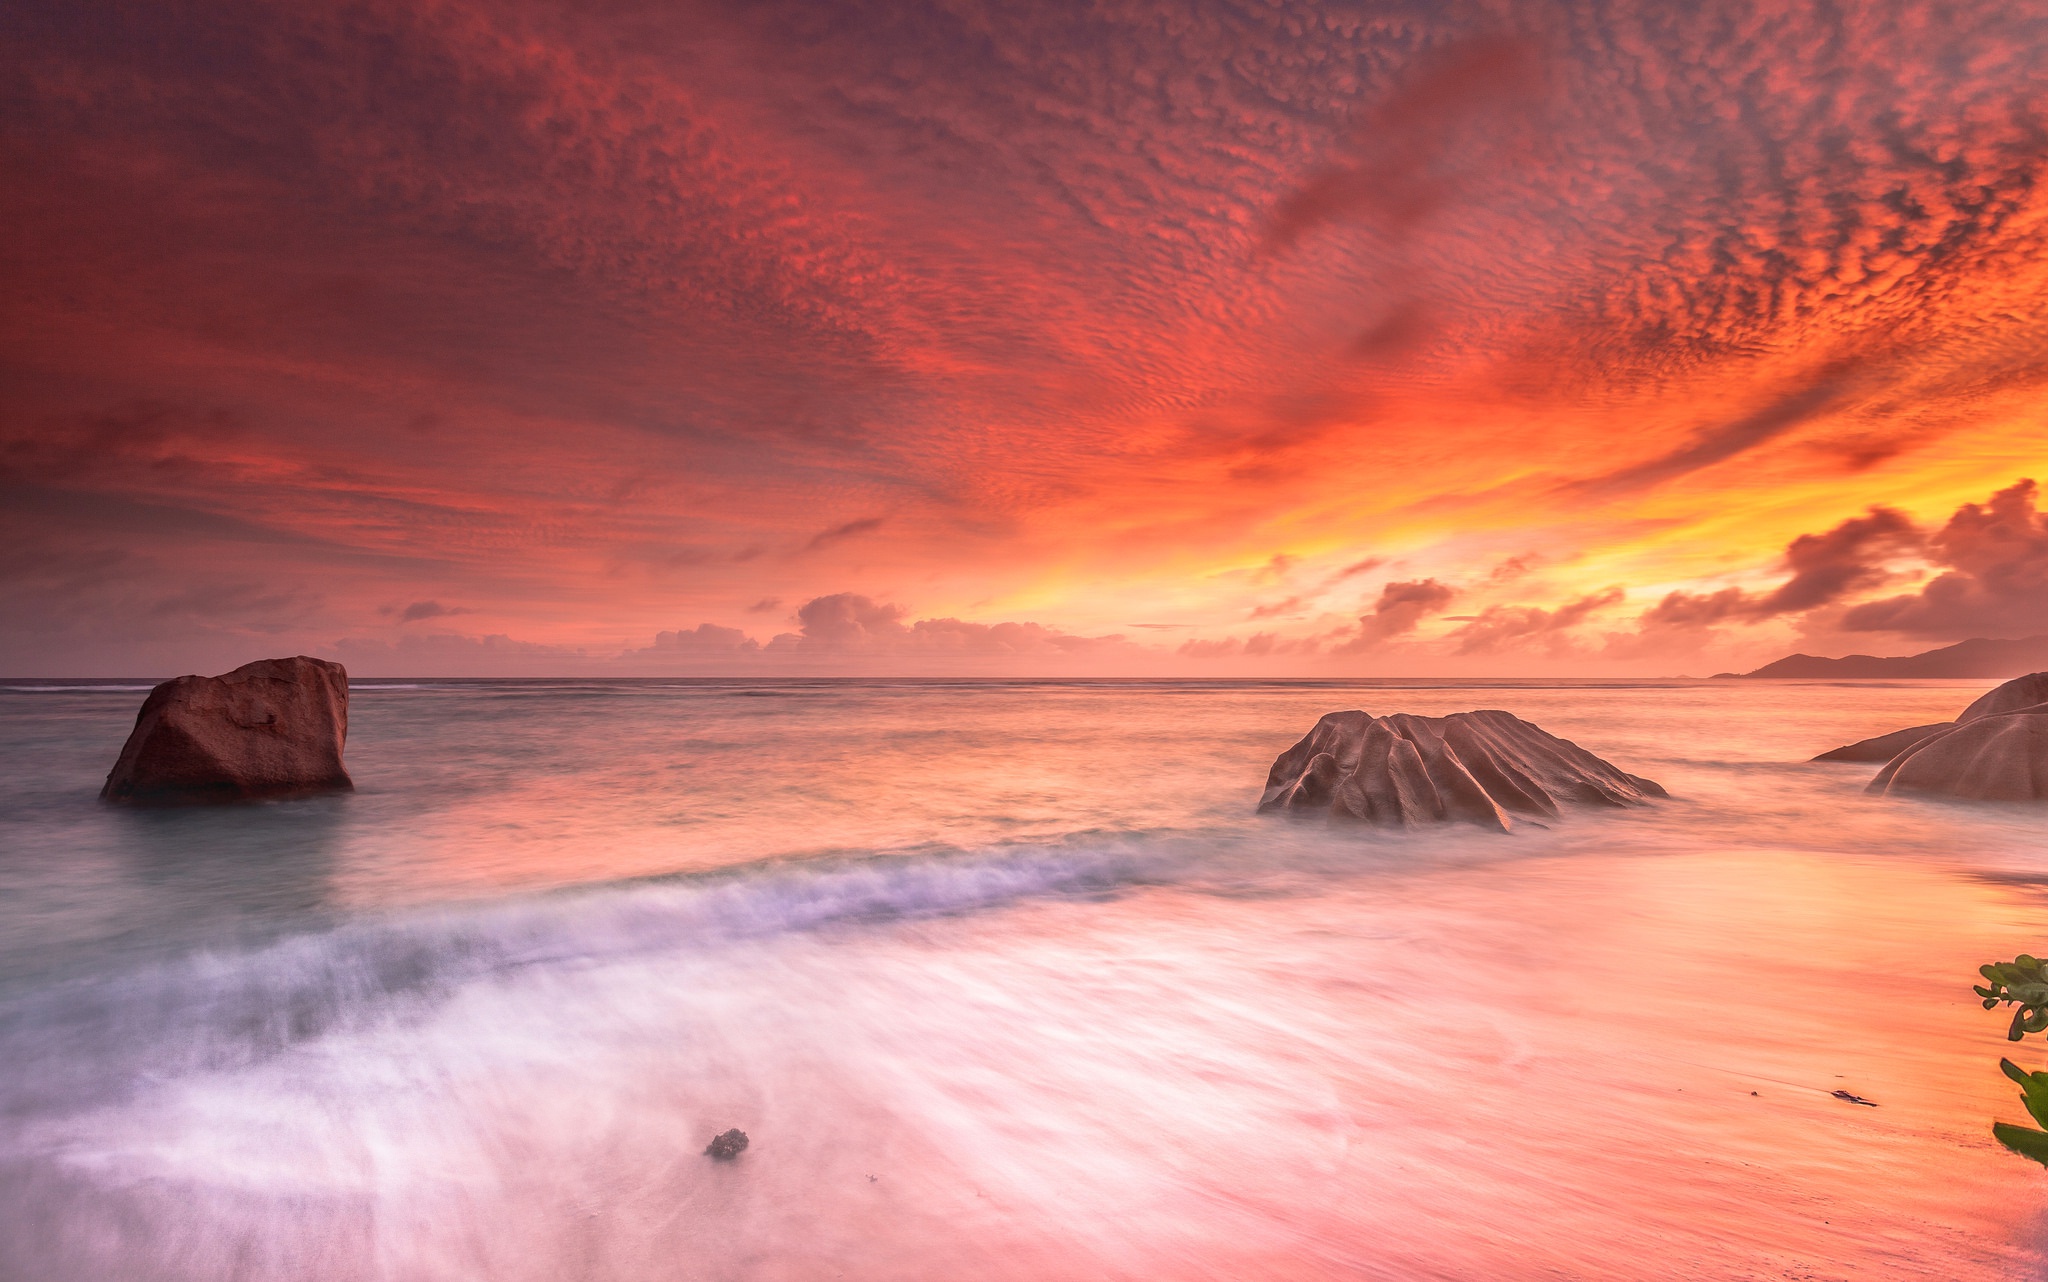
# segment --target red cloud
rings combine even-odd
[[[1536,637],[1558,635],[1582,623],[1592,614],[1622,601],[1626,593],[1620,588],[1614,587],[1579,598],[1553,610],[1531,607],[1492,606],[1447,635],[1458,655],[1491,653]]]
[[[1425,53],[1392,91],[1358,119],[1347,149],[1354,155],[1322,169],[1278,203],[1266,231],[1268,249],[1287,249],[1311,228],[1333,220],[1366,216],[1392,232],[1404,231],[1455,197],[1462,187],[1528,149],[1538,135],[1534,117],[1541,105],[1541,57],[1532,42],[1501,35],[1464,39]],[[1399,344],[1418,309],[1410,301],[1361,341],[1372,349]]]
[[[2022,636],[2048,630],[2048,515],[2036,511],[2037,485],[2032,479],[2024,479],[1992,495],[1985,504],[1964,504],[1926,541],[1929,560],[1949,568],[1915,593],[1859,605],[1843,616],[1842,628],[1852,631],[1890,631],[1925,637]]]
[[[1793,576],[1769,593],[1752,594],[1735,587],[1702,594],[1673,591],[1641,617],[1645,626],[1695,628],[1730,621],[1756,621],[1813,610],[1890,579],[1889,559],[1919,549],[1924,537],[1908,516],[1892,508],[1874,507],[1864,517],[1847,519],[1823,534],[1801,534],[1788,545],[1783,559]]]
[[[1360,616],[1355,634],[1332,651],[1337,654],[1364,653],[1387,641],[1414,631],[1424,617],[1441,612],[1457,595],[1457,590],[1432,578],[1386,584],[1370,613]]]
[[[821,617],[788,634],[809,653],[1064,653],[1110,618],[1240,616],[1249,601],[1186,601],[1186,585],[1287,548],[1396,547],[1482,597],[1501,547],[1569,546],[1681,580],[1704,562],[1655,547],[1649,529],[1715,528],[1711,565],[1746,573],[1851,500],[1907,503],[1937,447],[1943,486],[1975,458],[1987,492],[2030,457],[2048,294],[2038,82],[2048,36],[2023,7],[1886,0],[1823,8],[1611,4],[1585,24],[1527,0],[1391,23],[1272,6],[835,6],[802,0],[660,6],[77,0],[31,7],[0,39],[9,106],[0,148],[0,387],[0,537],[34,552],[1,569],[0,661],[42,667],[86,654],[115,671],[218,643],[230,667],[246,637],[340,636],[391,603],[446,600],[566,653],[754,602],[816,599],[808,547],[860,558],[860,582],[921,584],[966,601],[1029,589],[1047,606],[1034,625]],[[2026,625],[2035,569],[2005,496],[1928,544],[1943,575],[1923,591],[1851,609],[1853,625],[1911,631]],[[1912,548],[1905,529],[1844,527],[1793,545],[1774,591],[1672,594],[1645,622],[1759,621],[1854,605]],[[1449,600],[1383,596],[1347,639],[1355,654],[1408,635]],[[1478,604],[1467,635],[1542,637],[1557,608]],[[1720,513],[1795,511],[1732,533]]]
[[[630,657],[662,658],[797,660],[924,658],[930,659],[1064,657],[1116,649],[1125,644],[1120,636],[1080,636],[1028,622],[977,623],[951,618],[931,618],[905,623],[907,612],[900,606],[880,602],[861,594],[845,592],[813,598],[798,609],[798,631],[776,635],[764,646],[737,629],[703,622],[695,628],[659,633],[652,651],[637,651]]]

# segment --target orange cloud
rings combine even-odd
[[[1926,540],[1928,560],[1943,570],[1918,592],[1864,603],[1845,613],[1841,626],[1850,631],[1894,632],[1923,637],[1957,638],[1982,633],[2012,635],[2048,629],[2048,514],[2036,511],[2037,483],[2027,478],[1992,495],[1986,503],[1966,503]]]
[[[2039,474],[2038,393],[2048,373],[2048,157],[2037,80],[2048,36],[2014,8],[1870,0],[1823,8],[1446,4],[1402,23],[1358,22],[1324,5],[844,6],[813,0],[567,8],[530,1],[77,4],[32,6],[0,39],[9,92],[0,205],[0,535],[22,552],[0,568],[0,662],[16,670],[218,668],[287,643],[482,665],[659,652],[741,662],[763,614],[841,596],[916,606],[787,632],[810,663],[967,654],[1018,667],[1111,654],[1069,644],[1163,622],[1153,668],[1227,660],[1274,671],[1371,672],[1442,662],[1656,673],[1702,644],[1764,659],[1792,640],[1869,629],[1909,638],[2039,627],[2018,477]],[[433,639],[458,608],[484,650]]]

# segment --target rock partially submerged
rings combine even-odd
[[[1888,762],[1943,732],[1982,717],[2015,711],[2048,702],[2048,672],[2037,672],[2004,683],[1974,701],[1953,721],[1912,727],[1852,743],[1813,757],[1812,761],[1849,762]]]
[[[1502,710],[1481,710],[1435,718],[1401,714],[1373,718],[1361,710],[1327,714],[1303,739],[1276,759],[1258,810],[1325,814],[1332,820],[1391,826],[1463,821],[1505,832],[1512,830],[1514,815],[1555,818],[1561,805],[1631,806],[1668,794],[1655,782],[1627,774],[1584,750]]]
[[[100,795],[109,802],[142,806],[178,806],[300,796],[353,788],[343,764],[348,694],[346,671],[340,664],[304,656],[256,661],[218,677],[185,676],[157,685],[143,703],[134,727]]]
[[[1970,704],[1957,719],[1958,725],[1981,717],[2023,710],[2048,702],[2048,670],[2020,677],[2002,684]]]
[[[1866,789],[1884,795],[1911,793],[1984,801],[2037,802],[2048,800],[2048,702],[2020,710],[1973,717],[1919,743],[1890,761]]]
[[[749,1139],[746,1133],[735,1128],[715,1136],[704,1151],[705,1154],[719,1160],[731,1160],[735,1158],[749,1146]]]
[[[1812,761],[1852,762],[1869,763],[1889,761],[1900,753],[1934,735],[1953,728],[1955,722],[1943,722],[1912,727],[1852,743],[1813,757]]]

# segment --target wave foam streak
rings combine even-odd
[[[1985,1121],[2001,1102],[1991,1030],[1942,987],[1961,963],[1947,940],[2005,922],[2006,892],[1910,869],[1791,852],[1623,858],[1579,854],[1452,869],[1409,842],[1410,872],[1362,871],[1281,843],[1265,879],[1243,873],[1252,851],[1109,844],[764,870],[705,883],[653,883],[336,932],[74,989],[64,1028],[47,1005],[13,1005],[0,1049],[29,1055],[6,1098],[9,1134],[0,1171],[0,1274],[45,1278],[1112,1278],[1645,1276],[1726,1277],[1772,1263],[1827,1260],[1859,1277],[2003,1277],[2030,1254],[1993,1193],[2008,1171],[1986,1159]],[[702,1157],[707,1137],[737,1124],[754,1142],[737,1163]],[[1844,1084],[1883,1103],[1849,1110],[1826,1093]]]

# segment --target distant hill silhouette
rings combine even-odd
[[[1724,673],[1719,676],[1746,678],[1808,678],[1858,679],[1869,678],[1989,679],[2009,678],[2048,669],[2048,635],[2023,639],[1973,639],[1910,656],[1886,657],[1859,655],[1831,658],[1794,654],[1747,673]]]

